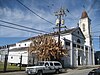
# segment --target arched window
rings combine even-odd
[[[77,39],[77,43],[81,43],[80,39]]]
[[[85,24],[83,24],[83,31],[85,31]]]
[[[79,34],[79,30],[77,33]]]

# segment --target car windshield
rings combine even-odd
[[[39,62],[38,61],[37,66],[43,66],[44,64],[44,62]]]

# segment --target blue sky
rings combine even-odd
[[[100,0],[20,0],[20,1],[36,13],[49,21],[53,23],[55,23],[56,18],[57,18],[54,13],[55,12],[61,7],[65,8],[63,9],[67,9],[71,12],[70,13],[66,12],[67,16],[63,18],[65,19],[65,25],[69,28],[78,26],[77,25],[77,23],[78,23],[81,16],[83,9],[84,11],[83,5],[85,6],[85,10],[86,10],[91,20],[92,20],[91,23],[92,32],[99,31],[100,25]],[[11,22],[25,26],[26,26],[37,29],[43,30],[49,32],[53,32],[53,27],[55,27],[55,25],[53,25],[41,19],[37,16],[35,15],[25,8],[15,0],[0,0],[0,20],[8,21]],[[19,41],[27,38],[30,37],[34,36],[39,35],[39,34],[27,32],[22,31],[8,28],[2,27],[0,25],[0,43],[1,47],[3,45],[15,43]],[[99,42],[98,37],[96,37],[94,36],[99,36],[99,32],[95,32],[97,33],[93,33],[93,37],[94,45],[95,50],[99,50]],[[0,24],[3,24],[8,26],[12,26],[12,25],[0,22]],[[18,26],[14,26],[12,27],[16,27]],[[93,7],[90,6],[94,5],[93,6]]]

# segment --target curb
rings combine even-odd
[[[89,66],[84,66],[71,68],[65,68],[65,72],[69,72],[75,70],[81,70],[85,69],[96,68],[100,67],[100,65],[96,65],[92,66],[93,65]]]

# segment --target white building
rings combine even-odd
[[[95,61],[94,58],[94,52],[92,39],[91,35],[92,37],[91,32],[91,25],[90,27],[91,23],[91,20],[88,16],[87,12],[85,11],[83,11],[82,14],[81,19],[79,21],[79,26],[81,29],[81,30],[83,33],[86,39],[85,40],[85,45],[89,47],[88,50],[89,53],[90,51],[89,55],[90,55],[88,59],[91,59],[88,61],[91,61],[87,63],[90,64],[94,64],[92,65],[96,64],[93,62]]]
[[[74,28],[73,28],[62,32],[61,36],[60,40],[61,38],[62,44],[63,46],[67,48],[68,52],[68,56],[63,57],[62,59],[64,62],[64,66],[67,67],[67,66],[70,67],[76,67],[80,65],[86,65],[86,61],[85,58],[86,60],[84,46],[85,42],[85,38],[80,28],[78,27]],[[56,38],[57,40],[57,37]]]
[[[67,48],[68,52],[68,56],[64,56],[62,59],[64,63],[64,66],[67,67],[67,66],[72,67],[77,67],[81,65],[94,65],[94,50],[92,46],[93,44],[92,45],[91,33],[90,35],[91,30],[90,27],[91,21],[88,16],[86,12],[87,11],[83,11],[81,18],[79,21],[79,27],[74,28],[66,30],[61,32],[61,36],[60,39],[62,42],[63,47]],[[28,64],[29,62],[33,63],[34,60],[35,62],[34,57],[36,56],[34,56],[30,58],[28,52],[28,48],[32,42],[30,39],[34,39],[34,37],[27,39],[20,42],[16,43],[16,46],[12,47],[10,47],[8,61],[10,63],[18,63],[21,61],[19,60],[21,55],[25,58],[22,59],[22,63],[24,64]],[[59,37],[56,35],[51,35],[55,38],[54,39],[58,40],[57,38]],[[34,59],[31,59],[32,58]]]
[[[15,48],[10,50],[9,53],[8,59],[8,63],[13,64],[19,65],[21,60],[21,55],[22,57],[22,63],[23,65],[27,65],[28,63],[28,47],[23,47],[19,48]]]
[[[9,52],[8,61],[10,64],[14,64],[18,65],[19,64],[21,60],[21,55],[22,57],[22,63],[23,65],[27,65],[28,63],[28,57],[29,57],[28,53],[29,47],[32,41],[31,42],[28,38],[28,40],[24,40],[17,43],[16,42],[16,46],[14,47],[10,46],[12,47],[9,47]]]

